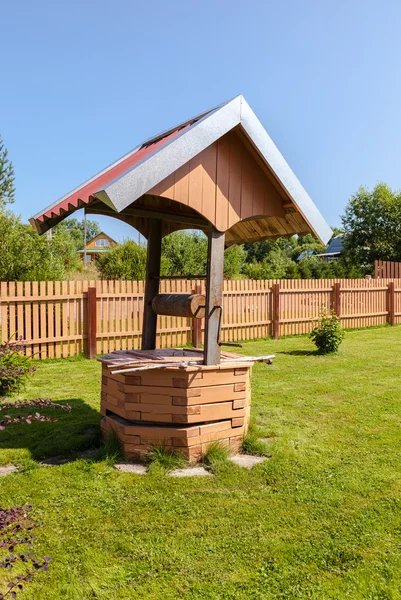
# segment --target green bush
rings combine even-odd
[[[146,271],[146,247],[133,241],[129,240],[122,244],[115,246],[108,252],[100,256],[97,260],[97,265],[102,279],[115,280],[144,280]]]
[[[322,308],[319,319],[318,326],[313,329],[309,336],[315,344],[320,354],[324,354],[333,353],[337,351],[344,337],[345,333],[341,326],[339,318],[334,311],[328,312],[326,308]]]
[[[30,359],[23,354],[24,348],[24,343],[21,337],[14,341],[10,341],[0,344],[0,396],[4,396],[13,392],[21,390],[24,380],[28,374],[34,372],[37,368],[29,366]]]

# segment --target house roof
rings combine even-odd
[[[342,234],[339,234],[331,240],[324,254],[326,255],[339,254],[343,252],[344,248],[342,240]]]
[[[90,240],[86,245],[91,244],[97,240],[106,238],[107,240],[113,244],[117,245],[117,242],[107,234],[102,231],[103,232],[101,232]]]
[[[109,214],[130,223],[146,236],[147,231],[144,219],[158,211],[163,212],[167,204],[159,201],[170,197],[170,213],[180,215],[176,219],[180,223],[165,230],[164,234],[194,222],[191,215],[198,213],[201,217],[199,228],[204,228],[204,223],[212,223],[218,230],[227,232],[226,241],[227,245],[299,233],[312,232],[325,244],[331,236],[332,231],[243,97],[238,97],[187,121],[145,142],[53,204],[30,219],[31,224],[39,233],[43,233],[79,208],[85,206],[90,214]],[[247,144],[274,187],[271,192],[264,191],[264,197],[269,194],[277,204],[279,196],[279,205],[272,212],[266,199],[258,204],[250,193],[247,210],[231,210],[230,202],[218,205],[217,196],[226,183],[216,180],[216,191],[209,195],[210,202],[216,202],[213,207],[200,203],[190,203],[187,197],[169,196],[163,183],[189,165],[191,169],[196,169],[196,158],[234,131],[241,135],[242,143]]]

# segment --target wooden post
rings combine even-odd
[[[333,309],[336,315],[339,317],[341,316],[341,294],[340,283],[334,283],[333,288]]]
[[[96,295],[96,287],[89,287],[87,294],[87,313],[88,317],[87,336],[87,356],[91,359],[96,358],[96,320],[97,322],[96,315],[97,306]]]
[[[379,265],[379,261],[375,259],[374,264],[375,276],[374,274],[375,279],[378,279],[380,276]]]
[[[207,276],[206,285],[206,301],[204,357],[206,365],[216,365],[220,364],[220,357],[221,353],[219,343],[221,322],[222,318],[223,284],[224,248],[225,236],[224,232],[219,232],[213,227],[209,225],[208,236]]]
[[[202,336],[202,323],[201,319],[193,318],[192,321],[192,343],[193,347],[197,348],[201,348]],[[201,285],[197,284],[192,292],[195,294],[201,294],[202,292]]]
[[[393,280],[392,282],[389,282],[388,287],[388,321],[391,326],[395,326],[395,288]]]
[[[143,318],[142,341],[142,350],[153,350],[156,346],[157,315],[152,308],[152,300],[158,294],[160,270],[162,233],[162,220],[158,219],[149,219],[149,227],[147,249],[146,278],[145,283],[144,310]]]
[[[280,286],[278,283],[274,283],[272,288],[273,296],[273,316],[272,320],[273,324],[273,336],[275,339],[279,339],[280,333]]]

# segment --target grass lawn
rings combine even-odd
[[[304,337],[246,343],[244,351],[250,354],[276,353],[274,366],[256,365],[253,376],[253,417],[261,436],[268,439],[272,459],[247,471],[224,461],[213,478],[171,479],[158,467],[144,477],[116,472],[108,460],[79,460],[56,468],[38,467],[37,461],[46,456],[67,455],[98,443],[100,364],[80,358],[43,362],[29,383],[24,398],[45,397],[72,403],[72,413],[58,411],[59,422],[12,426],[0,433],[0,464],[19,463],[26,471],[0,479],[1,507],[32,503],[34,519],[45,527],[36,531],[35,553],[52,557],[48,573],[40,573],[20,596],[28,600],[211,599],[401,599],[401,327],[348,332],[339,355],[324,358],[315,354],[311,342]],[[0,582],[6,580],[1,569]]]

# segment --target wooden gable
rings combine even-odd
[[[267,169],[258,158],[256,154],[236,130],[230,132],[204,150],[152,189],[149,193],[176,201],[188,206],[202,215],[220,231],[227,231],[241,220],[265,217],[285,217],[284,203],[286,199],[279,191]]]
[[[91,240],[87,243],[87,249],[97,249],[104,248],[107,246],[97,246],[96,243],[97,240],[104,239],[108,241],[109,243],[109,247],[115,246],[117,243],[109,236],[103,232],[102,232],[96,236]]]

